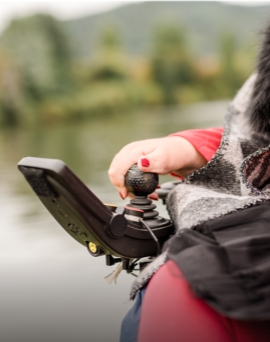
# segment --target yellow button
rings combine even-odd
[[[89,244],[89,248],[92,253],[96,253],[97,251],[97,247],[94,243],[90,242]]]

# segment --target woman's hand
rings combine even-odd
[[[160,174],[174,173],[182,177],[186,176],[195,170],[206,164],[206,160],[194,147],[188,140],[178,136],[171,136],[167,137],[133,142],[124,147],[117,153],[112,162],[108,171],[109,177],[113,185],[115,185],[120,195],[123,199],[128,196],[128,192],[125,186],[124,178],[128,170],[132,165],[137,163],[139,168],[140,169],[145,172],[154,172]]]

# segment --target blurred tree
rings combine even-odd
[[[183,28],[171,24],[157,27],[155,32],[153,52],[151,58],[153,78],[157,82],[158,82],[163,90],[166,104],[172,104],[176,102],[176,97],[175,93],[177,88],[181,86],[191,85],[195,79],[195,73],[191,56],[188,50],[186,42],[186,34]]]
[[[6,50],[15,62],[26,81],[30,94],[35,98],[39,98],[57,92],[62,92],[68,89],[71,81],[70,66],[70,50],[68,40],[57,21],[52,17],[48,15],[40,15],[25,18],[13,20],[3,34],[1,38],[0,45],[2,49]]]
[[[211,55],[199,58],[196,64],[196,68],[197,78],[196,86],[201,95],[200,101],[209,101],[218,99],[222,97],[220,88],[223,87],[222,81],[220,78],[220,61],[218,57],[214,55]]]
[[[241,86],[245,79],[243,74],[236,64],[239,50],[237,44],[236,39],[234,34],[227,30],[222,32],[220,36],[220,46],[219,50],[220,68],[220,84],[222,84],[221,94],[226,97],[232,97]]]
[[[96,53],[93,58],[91,65],[91,80],[100,80],[124,79],[127,77],[128,69],[128,63],[127,56],[123,52],[121,48],[120,40],[120,34],[114,26],[106,26],[101,33],[101,34]]]
[[[20,121],[19,114],[21,107],[22,103],[23,87],[22,80],[18,71],[11,59],[7,57],[3,51],[0,51],[0,123],[5,126],[11,126],[16,124]]]

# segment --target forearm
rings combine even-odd
[[[194,171],[202,167],[206,164],[208,160],[200,153],[200,150],[195,147],[194,144],[185,138],[180,136],[170,136],[165,139],[172,139],[171,143],[173,147],[174,155],[174,161],[171,166],[169,172],[181,177],[185,177]]]
[[[182,137],[189,141],[208,162],[213,156],[220,145],[221,139],[223,132],[223,128],[219,126],[219,128],[197,129],[188,130],[182,131],[175,133],[169,135],[174,136]]]

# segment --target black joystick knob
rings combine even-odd
[[[158,174],[156,173],[144,172],[139,169],[137,165],[138,164],[134,164],[128,171],[125,177],[125,183],[126,187],[128,190],[128,192],[132,193],[136,196],[147,196],[156,190],[159,181]]]
[[[135,163],[128,171],[125,177],[125,184],[129,192],[135,196],[130,202],[127,206],[132,208],[141,209],[144,213],[143,215],[144,219],[152,219],[157,216],[158,216],[158,212],[154,210],[156,207],[152,202],[147,196],[155,191],[157,187],[158,183],[158,174],[154,173],[146,172],[141,171]]]

